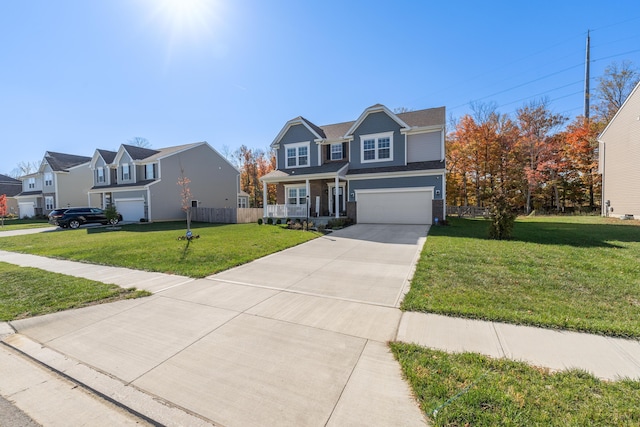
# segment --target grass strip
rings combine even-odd
[[[63,310],[101,303],[147,296],[151,293],[133,288],[125,289],[113,285],[41,270],[34,268],[22,267],[0,262],[0,321],[7,321],[51,313]]]
[[[580,426],[640,426],[640,382],[628,380],[613,382],[602,381],[580,370],[574,370],[552,373],[547,370],[504,359],[494,359],[473,353],[453,354],[424,348],[416,345],[393,342],[390,346],[413,390],[421,407],[434,426]]]

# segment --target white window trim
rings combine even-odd
[[[54,208],[54,198],[51,196],[45,196],[45,209],[48,210],[53,210]],[[50,200],[50,204],[49,202]]]
[[[49,172],[48,172],[44,174],[44,182],[45,186],[52,186],[53,184],[53,173]]]
[[[243,208],[247,208],[247,198],[245,197],[240,197],[238,200],[238,208],[245,209]]]
[[[305,142],[302,142],[290,144],[283,145],[284,151],[284,156],[286,168],[310,167],[311,163],[311,157],[310,142],[309,141]],[[300,165],[299,162],[300,155],[299,154],[299,147],[307,147],[307,165]],[[295,165],[289,165],[288,149],[295,149],[296,151],[295,161]]]
[[[28,178],[27,183],[27,188],[30,189],[35,189],[35,186],[36,182],[35,178]]]
[[[97,172],[96,179],[97,183],[105,183],[106,181],[105,167],[100,167],[98,169],[97,167]]]
[[[362,135],[360,137],[360,146],[361,160],[360,158],[362,164],[380,162],[386,162],[393,161],[394,157],[394,137],[393,139],[394,132],[387,132],[383,133]],[[381,159],[378,158],[379,152],[379,140],[388,137],[390,141],[390,157]],[[375,155],[374,159],[364,159],[364,140],[371,140],[372,138],[375,142]]]
[[[343,144],[341,143],[338,143],[334,144],[330,144],[330,159],[333,160],[342,160],[344,156],[343,149],[342,151]],[[334,158],[334,153],[338,154],[338,151],[334,151],[334,147],[337,147],[335,146],[339,146],[339,151],[340,157],[338,158]]]
[[[154,163],[147,163],[149,164],[145,164],[145,179],[149,180],[150,179],[156,179],[156,174],[154,166]],[[150,168],[151,171],[151,175],[152,175],[150,178],[148,173]]]
[[[131,167],[129,163],[122,163],[121,166],[122,176],[122,180],[125,181],[130,181],[131,179]],[[126,166],[128,170],[127,175],[129,175],[125,178],[124,170]]]
[[[286,185],[285,188],[285,205],[300,206],[306,206],[306,195],[305,198],[305,203],[300,204],[300,199],[299,190],[302,189],[307,190],[305,185],[303,184],[298,184],[294,185]],[[297,204],[293,205],[289,203],[289,190],[292,189],[296,189],[296,200]]]
[[[329,199],[328,201],[330,216],[335,214],[334,209],[335,211],[335,203],[331,203],[331,197],[335,189],[335,183],[328,183],[328,191]],[[344,209],[346,210],[347,202],[347,198],[346,183],[339,183],[339,189],[342,189],[342,204]],[[338,197],[340,191],[338,189]]]

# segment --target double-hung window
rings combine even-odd
[[[343,149],[343,144],[341,143],[337,143],[339,144],[331,144],[330,148],[331,152],[331,160],[339,160],[343,159],[343,152],[342,147]]]
[[[304,142],[302,143],[290,144],[286,145],[286,161],[287,167],[304,167],[309,166],[309,142]]]
[[[306,205],[306,187],[287,187],[287,204],[292,205]]]
[[[379,134],[367,135],[361,135],[361,162],[364,163],[372,162],[389,161],[393,160],[393,132]]]
[[[52,186],[53,184],[53,174],[49,172],[47,173],[45,173],[44,176],[45,186]]]
[[[100,183],[104,183],[105,181],[105,175],[103,166],[96,169],[97,177],[97,182]]]
[[[46,196],[45,199],[45,209],[48,210],[53,210],[54,208],[54,204],[53,197],[49,196]]]
[[[29,178],[27,182],[28,188],[29,189],[35,189],[35,178]]]
[[[126,163],[122,164],[122,180],[129,180],[131,179],[130,170],[130,165]]]
[[[145,167],[145,178],[149,180],[151,179],[155,179],[155,168],[153,163],[149,164],[146,164]]]

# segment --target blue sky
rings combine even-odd
[[[378,103],[415,109],[446,106],[448,115],[458,117],[469,111],[469,101],[496,102],[500,112],[511,113],[528,100],[547,96],[554,111],[572,117],[582,113],[586,30],[592,29],[592,88],[606,66],[615,61],[629,60],[640,68],[640,12],[637,1],[489,1],[426,1],[150,0],[25,0],[0,2],[0,173],[10,173],[20,161],[39,161],[46,150],[91,156],[96,148],[115,149],[135,136],[146,137],[155,148],[206,140],[219,151],[244,145],[255,148],[267,148],[287,120],[301,115],[319,125],[355,120],[366,107]]]

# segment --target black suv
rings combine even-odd
[[[88,207],[75,207],[73,208],[54,209],[49,215],[49,223],[64,228],[68,228],[77,229],[81,224],[98,223],[105,225],[109,223],[104,210],[98,208]],[[119,213],[118,216],[117,221],[122,221],[122,217]]]

